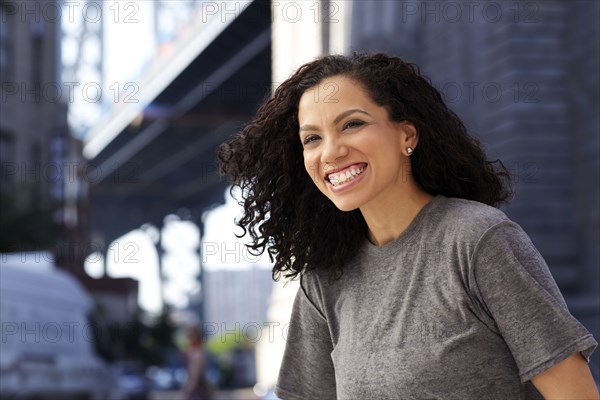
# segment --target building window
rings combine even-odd
[[[39,22],[32,21],[31,30],[31,55],[32,59],[31,80],[33,87],[37,91],[41,91],[41,86],[43,82],[43,50],[44,28],[43,21],[37,21]]]
[[[13,66],[14,58],[13,53],[14,31],[14,12],[11,12],[11,5],[8,3],[0,3],[0,82],[6,82],[11,80],[13,76]]]
[[[8,186],[16,180],[16,176],[15,171],[16,167],[15,162],[15,150],[13,137],[7,133],[3,131],[0,134],[0,193],[4,190],[8,190]]]

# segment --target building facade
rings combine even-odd
[[[267,316],[267,310],[272,289],[271,269],[254,266],[250,269],[242,270],[205,270],[203,280],[205,295],[205,319],[203,323],[208,325],[214,335],[233,335],[233,332],[239,332],[252,342],[257,341],[256,334],[266,333],[267,329],[263,324],[268,321]],[[261,327],[260,332],[256,327]]]
[[[353,51],[384,51],[416,63],[442,93],[450,107],[463,119],[469,131],[484,144],[489,160],[500,159],[512,173],[515,196],[510,204],[501,208],[510,218],[522,226],[546,261],[572,312],[596,337],[600,337],[600,216],[600,126],[599,115],[600,25],[597,18],[600,13],[600,3],[587,1],[501,2],[418,2],[388,1],[368,2],[357,1],[353,3],[351,46]],[[590,364],[596,378],[600,376],[600,355],[596,351]]]
[[[82,261],[86,254],[84,236],[86,222],[81,213],[82,195],[85,191],[85,183],[81,179],[81,172],[84,167],[81,155],[81,144],[70,135],[67,119],[69,95],[76,88],[67,86],[60,80],[61,64],[61,20],[56,13],[60,11],[60,3],[48,0],[24,1],[4,1],[0,2],[0,89],[0,156],[1,160],[0,191],[3,205],[1,251],[50,250],[58,256],[60,265],[67,267],[78,265],[82,267]]]

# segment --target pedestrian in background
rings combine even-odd
[[[233,185],[241,187],[244,214],[236,222],[252,238],[251,248],[258,252],[266,251],[275,258],[274,277],[301,277],[275,394],[284,399],[395,399],[448,398],[459,399],[600,398],[587,363],[597,343],[588,330],[572,316],[546,264],[523,229],[496,207],[511,200],[510,173],[501,161],[488,161],[480,143],[468,134],[463,123],[414,64],[383,54],[356,54],[352,56],[326,56],[304,65],[285,81],[259,109],[253,121],[220,147],[221,172],[231,175]]]
[[[205,375],[207,362],[203,344],[203,334],[201,328],[196,325],[187,329],[186,336],[188,342],[188,346],[184,354],[187,370],[187,380],[182,392],[182,400],[211,400],[210,388]]]

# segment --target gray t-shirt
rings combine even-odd
[[[542,398],[529,379],[578,351],[588,360],[597,345],[591,334],[569,312],[562,296],[543,259],[523,230],[498,209],[477,202],[438,195],[424,206],[405,231],[395,240],[383,246],[374,246],[366,239],[360,244],[360,252],[347,266],[341,279],[330,283],[325,275],[312,272],[304,274],[294,303],[284,356],[275,393],[282,399],[512,399]]]

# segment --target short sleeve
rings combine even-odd
[[[295,298],[289,328],[287,334],[287,341],[276,387],[275,394],[282,399],[286,400],[325,399],[336,399],[336,393],[335,374],[331,354],[333,347],[326,319],[309,298],[301,280],[299,289]]]
[[[502,221],[489,228],[482,236],[474,249],[471,259],[471,276],[469,287],[483,307],[485,312],[493,319],[498,332],[506,342],[513,356],[519,370],[520,380],[524,383],[576,352],[581,352],[588,362],[591,354],[598,345],[588,330],[571,315],[557,285],[550,272],[546,263],[529,238],[519,225],[511,221]]]

